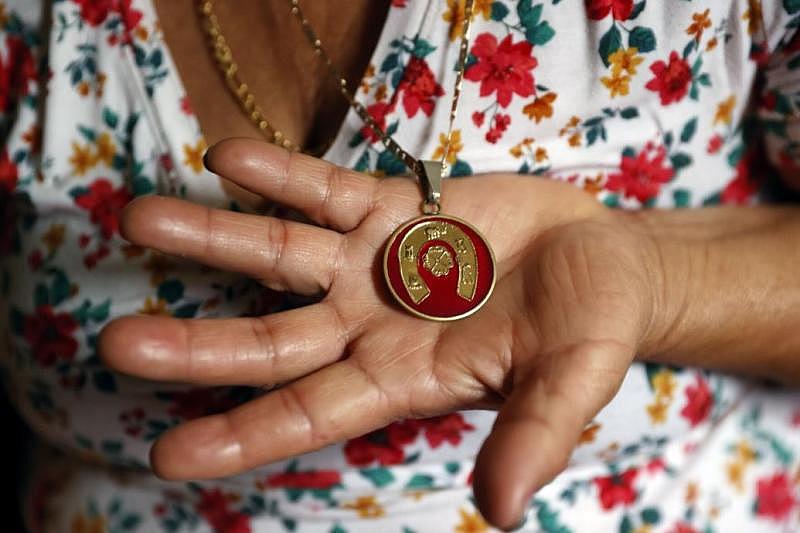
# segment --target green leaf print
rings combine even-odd
[[[390,484],[395,480],[394,476],[389,469],[381,467],[368,469],[363,469],[359,471],[360,474],[372,482],[377,488],[381,488]]]
[[[697,128],[698,118],[694,117],[687,122],[684,126],[681,132],[680,139],[682,143],[689,143],[693,137],[695,133]]]
[[[430,489],[433,485],[433,477],[428,475],[420,474],[415,474],[408,482],[405,487],[407,490]]]
[[[601,37],[599,44],[599,52],[603,62],[606,67],[610,66],[609,56],[618,50],[621,46],[621,33],[615,24]]]
[[[636,26],[629,34],[629,46],[637,48],[639,52],[644,53],[651,52],[656,48],[657,44],[656,36],[652,30],[648,28],[640,26]]]
[[[108,108],[104,106],[102,113],[102,117],[104,122],[108,127],[112,129],[116,129],[119,121],[119,116],[115,112]]]
[[[509,14],[509,9],[502,2],[496,1],[491,4],[491,19],[495,21],[501,21]]]
[[[174,279],[164,281],[159,287],[157,291],[158,297],[163,299],[170,304],[174,303],[184,296],[184,285],[180,280]]]

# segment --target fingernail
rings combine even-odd
[[[533,496],[529,501],[524,510],[523,509],[523,514],[519,522],[511,529],[507,531],[510,533],[514,533],[521,532],[529,522],[532,515],[535,510],[534,501]]]

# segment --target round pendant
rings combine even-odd
[[[495,259],[489,244],[476,228],[459,218],[443,215],[429,215],[410,220],[397,229],[390,238],[386,247],[383,264],[386,281],[393,296],[405,309],[417,316],[431,320],[446,321],[461,319],[473,314],[485,304],[492,292],[496,281]]]

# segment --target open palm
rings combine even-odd
[[[483,232],[495,250],[498,282],[489,303],[471,318],[449,323],[431,322],[410,316],[391,300],[382,278],[380,263],[387,238],[400,224],[419,214],[420,193],[415,181],[405,178],[380,180],[254,141],[239,139],[219,143],[207,156],[209,168],[266,199],[298,209],[317,225],[211,209],[172,198],[149,197],[136,201],[124,211],[122,234],[134,243],[249,275],[270,287],[302,294],[326,294],[318,304],[258,318],[180,320],[166,317],[126,317],[112,322],[101,335],[100,348],[106,362],[119,370],[150,379],[217,385],[286,385],[224,414],[194,420],[169,431],[157,442],[152,455],[154,470],[163,477],[181,479],[225,476],[370,432],[400,418],[433,416],[465,408],[499,409],[499,419],[478,458],[475,474],[476,495],[483,514],[494,524],[506,528],[516,522],[530,494],[562,470],[585,424],[611,399],[631,362],[650,318],[652,297],[647,248],[618,216],[575,187],[529,176],[497,175],[451,180],[445,184],[443,211],[467,220]]]

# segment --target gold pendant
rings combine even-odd
[[[474,226],[459,218],[438,213],[438,204],[440,196],[441,163],[424,162],[425,168],[424,176],[420,175],[426,195],[426,214],[408,221],[399,227],[390,237],[385,249],[383,265],[385,279],[392,295],[400,305],[415,316],[435,321],[451,321],[467,317],[478,311],[488,300],[496,282],[496,270],[494,254],[486,239]]]

